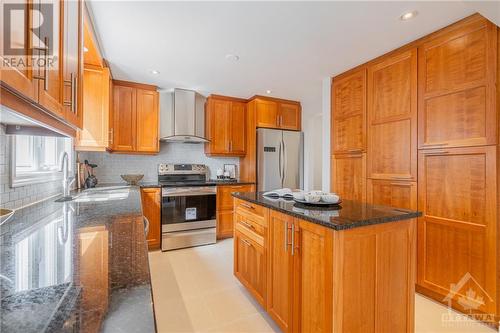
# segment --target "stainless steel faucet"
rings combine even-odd
[[[75,177],[68,177],[69,162],[69,158],[67,152],[64,152],[61,158],[61,170],[63,173],[63,197],[69,197],[70,189],[71,184],[72,184],[75,179]]]

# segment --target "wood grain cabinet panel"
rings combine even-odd
[[[136,152],[147,152],[154,153],[159,151],[159,141],[158,134],[159,130],[158,93],[157,91],[137,89],[136,119],[137,123],[136,128],[137,132],[136,139]]]
[[[289,246],[291,239],[291,229],[294,222],[293,217],[271,210],[269,216],[268,264],[267,303],[267,311],[283,332],[292,332],[293,290],[293,259],[289,250]]]
[[[233,237],[234,224],[233,220],[234,206],[234,199],[231,194],[234,192],[251,192],[255,190],[255,186],[251,184],[246,185],[221,185],[217,186],[216,202],[217,206],[216,210],[217,220],[217,238],[222,238]]]
[[[148,250],[154,250],[159,249],[161,244],[161,188],[141,188],[141,196],[143,215],[148,219],[149,223],[149,232],[147,236]]]
[[[246,104],[239,99],[224,96],[212,95],[207,99],[205,111],[206,137],[211,142],[205,143],[205,153],[210,156],[244,156],[246,153]]]
[[[336,155],[332,155],[332,191],[340,195],[341,198],[345,199],[361,201],[366,201],[366,154],[338,154]]]
[[[82,151],[105,151],[109,144],[108,142],[109,136],[110,90],[109,79],[110,81],[110,73],[109,68],[96,68],[87,66],[84,70],[84,75],[83,83],[85,88],[83,90],[83,114],[82,129],[77,132],[77,136],[74,149]]]
[[[137,92],[135,88],[113,84],[113,111],[112,134],[113,137],[112,142],[112,147],[113,151],[133,151],[136,149],[135,136],[137,123],[136,118],[136,104]]]
[[[364,151],[366,148],[366,67],[362,69],[346,76],[333,80],[332,89],[332,153],[343,153],[355,151]]]
[[[293,103],[279,103],[279,128],[287,130],[301,130],[301,108],[300,104]]]
[[[413,210],[417,210],[417,183],[415,182],[396,181],[384,180],[374,180],[368,179],[367,184],[367,199],[369,203],[373,204]]]
[[[368,178],[375,179],[396,179],[417,180],[417,174],[417,50],[413,49],[386,58],[368,68],[368,159],[367,163],[368,173]]]
[[[272,128],[279,128],[279,122],[278,103],[274,101],[261,99],[257,99],[255,102],[256,104],[256,115],[257,127]]]
[[[468,285],[454,293],[451,301],[459,310],[464,311],[459,302],[461,297],[465,297],[469,285],[485,299],[484,304],[478,304],[478,311],[492,313],[496,310],[497,292],[495,273],[496,269],[497,189],[497,152],[494,146],[467,148],[453,148],[445,150],[427,150],[419,152],[419,210],[423,211],[423,216],[419,219],[418,234],[418,285],[423,291],[432,293],[443,299],[449,294],[452,284],[458,284],[464,277]]]
[[[453,147],[497,144],[497,113],[495,104],[496,94],[495,86],[497,71],[497,61],[495,57],[497,50],[497,37],[496,26],[482,18],[460,26],[448,33],[424,42],[419,48],[419,148],[427,148],[443,146]]]
[[[239,231],[235,231],[234,236],[234,274],[253,295],[261,305],[265,307],[266,279],[266,271],[265,250],[263,246],[258,244],[249,237]]]
[[[38,71],[34,72],[30,67],[14,66],[9,66],[9,62],[1,54],[0,57],[2,60],[0,64],[0,75],[2,84],[6,84],[13,89],[21,93],[26,97],[34,101],[38,101],[38,81],[33,76],[38,75]],[[28,63],[28,59],[33,55],[39,54],[32,54],[32,46],[37,47],[37,43],[32,38],[33,34],[25,33],[34,26],[34,20],[38,21],[38,18],[33,18],[34,11],[30,10],[31,0],[16,1],[17,6],[24,13],[23,20],[11,20],[11,45],[16,45],[16,48],[22,49],[22,55],[14,58],[20,62]]]

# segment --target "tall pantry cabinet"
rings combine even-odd
[[[481,16],[476,14],[333,78],[332,85],[332,189],[346,199],[363,199],[372,203],[419,210],[424,215],[418,220],[417,291],[440,302],[472,315],[491,314],[500,315],[499,301],[498,246],[498,136],[500,89],[497,83],[500,79],[498,46],[499,28]]]

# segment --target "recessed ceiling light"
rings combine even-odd
[[[83,50],[84,52],[88,52],[89,51],[87,47],[84,47]]]
[[[150,73],[156,75],[160,73],[158,70],[151,70]]]
[[[228,60],[233,61],[237,61],[239,60],[239,56],[234,54],[228,54],[224,57]]]
[[[411,19],[417,16],[418,12],[416,11],[410,11],[403,13],[400,17],[400,18],[402,21],[406,21]]]
[[[273,92],[270,90],[266,90],[267,95],[268,94],[271,94]]]

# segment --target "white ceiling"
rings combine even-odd
[[[249,97],[255,94],[265,94],[269,88],[276,97],[300,100],[306,113],[313,114],[321,112],[322,79],[339,73],[474,13],[474,8],[462,2],[283,2],[191,2],[99,1],[93,0],[90,5],[95,26],[105,58],[110,62],[113,76],[119,79],[130,80],[158,85],[161,89],[182,88],[195,89],[205,94],[214,93],[240,97]],[[399,19],[400,15],[407,10],[416,10],[419,14],[414,20],[404,22]],[[237,54],[241,59],[236,62],[227,60],[225,54]],[[160,75],[153,75],[149,71],[154,69],[160,71]]]

